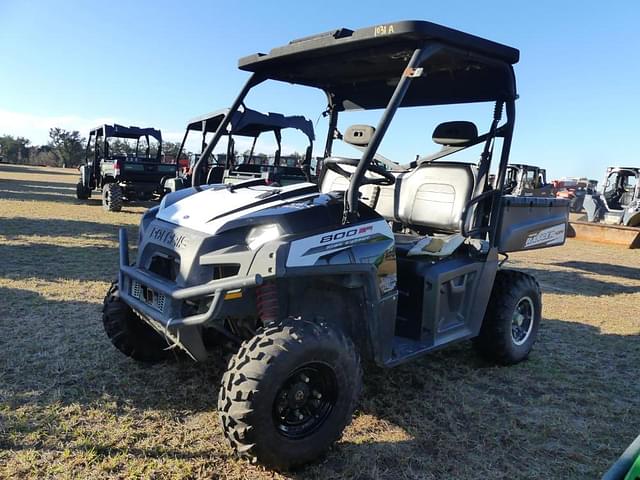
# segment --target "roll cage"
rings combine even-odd
[[[221,133],[231,138],[228,144],[225,168],[232,168],[233,148],[233,136],[239,136],[253,138],[250,154],[250,159],[253,155],[257,140],[262,133],[273,133],[277,144],[274,165],[279,166],[281,154],[282,129],[297,129],[306,136],[308,143],[303,164],[303,170],[308,176],[313,144],[315,138],[313,126],[311,121],[302,116],[285,116],[281,114],[270,112],[265,114],[242,106],[231,114],[229,109],[224,109],[194,118],[189,122],[180,147],[177,159],[181,156],[190,132],[201,132],[201,152],[207,149],[207,134],[216,132],[225,118],[229,116],[225,132]]]
[[[239,68],[253,73],[219,124],[211,141],[204,150],[196,166],[196,172],[211,153],[251,89],[268,79],[317,88],[325,92],[328,102],[325,112],[329,120],[324,156],[330,157],[340,111],[384,109],[371,140],[365,148],[352,176],[344,201],[344,223],[354,222],[358,215],[358,192],[368,168],[398,108],[495,101],[494,114],[488,132],[462,145],[446,146],[439,153],[418,161],[432,161],[481,143],[485,145],[478,167],[478,181],[484,185],[483,192],[468,202],[461,223],[474,210],[482,225],[464,233],[479,236],[488,234],[490,242],[494,244],[499,222],[500,203],[512,138],[515,116],[516,85],[512,65],[519,61],[519,50],[426,21],[404,21],[353,30],[343,28],[293,41],[284,46],[272,49],[268,54],[260,53],[239,59]],[[495,189],[489,189],[488,178],[495,138],[503,138]],[[503,107],[506,111],[506,121],[500,125]],[[199,185],[199,175],[193,175],[193,185]]]
[[[159,145],[158,151],[155,160],[160,161],[162,153],[162,138],[161,131],[153,128],[143,128],[132,126],[126,127],[118,124],[110,125],[105,124],[90,130],[89,138],[87,144],[85,156],[87,161],[93,160],[94,162],[100,158],[110,158],[108,138],[119,138],[136,140],[136,149],[135,154],[137,158],[141,139],[144,138],[146,142],[146,157],[150,158],[150,146],[149,139],[153,138],[158,141]],[[94,144],[93,159],[89,158],[92,142]]]

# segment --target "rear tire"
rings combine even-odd
[[[258,461],[275,469],[289,469],[314,460],[334,443],[351,420],[361,388],[362,374],[358,355],[352,342],[341,332],[325,325],[302,320],[290,319],[270,327],[243,343],[240,349],[231,359],[219,392],[218,409],[225,435],[236,454],[253,462]]]
[[[474,345],[483,356],[504,365],[515,364],[527,358],[535,342],[541,319],[542,302],[540,288],[534,277],[519,271],[503,269],[498,271],[496,277],[479,336],[474,339]]]
[[[76,186],[76,193],[77,199],[82,200],[87,200],[91,195],[91,190],[85,187],[83,183],[79,181]]]
[[[138,361],[151,363],[162,361],[169,357],[170,353],[167,349],[168,345],[161,335],[139,318],[127,304],[120,299],[117,282],[113,282],[104,300],[103,307],[103,323],[105,331],[114,346],[124,354]]]
[[[107,211],[116,212],[121,211],[123,200],[123,193],[121,188],[118,184],[114,183],[109,183],[104,185],[102,191],[102,201],[103,209]]]

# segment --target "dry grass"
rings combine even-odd
[[[74,197],[75,171],[0,165],[0,478],[280,478],[284,476],[235,460],[223,440],[214,406],[224,358],[216,355],[203,365],[184,362],[142,367],[118,353],[103,334],[100,318],[100,304],[117,264],[116,234],[118,225],[131,226],[131,238],[136,238],[135,230],[142,207],[128,208],[120,214],[103,213],[98,200],[80,204]],[[512,264],[537,274],[545,292],[544,321],[538,342],[529,361],[510,368],[498,368],[479,361],[468,344],[459,345],[390,371],[369,373],[358,414],[338,444],[318,463],[291,475],[295,478],[436,479],[597,478],[640,430],[638,419],[640,388],[635,372],[640,361],[640,252],[571,241],[565,247],[512,256]]]

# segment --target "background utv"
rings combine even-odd
[[[163,195],[164,191],[162,186],[164,178],[176,176],[176,163],[166,164],[161,162],[162,154],[162,137],[160,131],[152,128],[127,127],[115,124],[116,125],[103,125],[91,130],[85,153],[85,163],[79,168],[81,176],[76,186],[76,197],[81,200],[89,199],[93,190],[101,189],[103,209],[116,212],[121,210],[123,203],[133,200],[149,200]],[[111,140],[122,141],[121,147],[133,150],[127,151],[117,150]],[[136,146],[132,149],[128,142]],[[155,146],[151,141],[155,140]]]

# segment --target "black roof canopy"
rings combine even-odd
[[[431,47],[437,49],[421,66],[423,70],[412,82],[401,106],[433,105],[515,99],[516,95],[515,80],[512,67],[519,59],[519,50],[472,35],[425,21],[403,21],[354,30],[340,29],[313,36],[295,40],[284,46],[272,49],[268,54],[256,54],[240,59],[238,68],[257,73],[272,79],[320,88],[332,97],[338,110],[382,108],[386,106],[413,52],[418,48]]]
[[[234,113],[231,118],[227,130],[227,134],[242,136],[255,137],[264,132],[268,132],[290,128],[298,129],[307,136],[311,142],[315,139],[313,125],[311,121],[302,116],[285,116],[281,114],[270,112],[266,114],[246,108],[239,110]],[[187,130],[203,131],[203,127],[206,132],[215,132],[229,110],[230,109],[224,109],[197,117],[189,121]]]
[[[111,137],[116,138],[138,139],[145,136],[149,136],[161,142],[162,140],[161,131],[153,128],[143,128],[132,126],[126,127],[118,124],[110,125],[106,124],[95,128],[90,131],[90,135],[103,136],[107,138]]]

